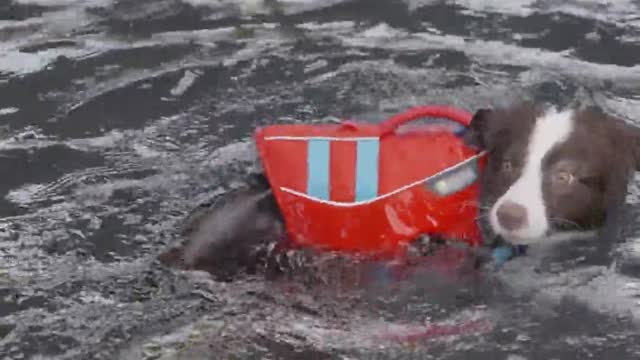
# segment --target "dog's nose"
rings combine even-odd
[[[512,231],[522,227],[527,223],[527,214],[526,210],[523,206],[511,201],[506,201],[497,209],[497,213],[496,213],[499,224],[508,230]]]

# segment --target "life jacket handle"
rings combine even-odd
[[[393,116],[380,123],[381,137],[388,135],[394,132],[398,127],[407,123],[429,117],[434,118],[445,118],[461,124],[466,128],[470,124],[473,114],[465,110],[456,108],[449,106],[433,105],[431,106],[419,106],[411,108],[404,112]]]

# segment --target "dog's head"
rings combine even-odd
[[[493,110],[483,109],[476,112],[466,135],[467,142],[488,152],[488,162],[481,181],[481,200],[482,216],[492,232],[515,244],[529,244],[560,235],[592,232],[602,227],[613,210],[624,200],[631,174],[640,168],[640,131],[618,119],[607,115],[595,108],[562,110],[546,109],[530,104],[524,104],[513,107]]]

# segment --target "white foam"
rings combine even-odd
[[[190,42],[195,42],[203,44],[212,44],[218,41],[231,39],[233,37],[235,29],[234,27],[221,27],[223,28],[211,29],[206,29],[186,31],[172,31],[153,34],[150,40],[154,43],[161,43],[165,44],[169,43]]]
[[[67,142],[67,145],[74,149],[93,150],[93,148],[109,148],[113,147],[118,143],[122,141],[125,137],[125,132],[117,130],[113,130],[102,136],[89,138],[72,139]],[[126,131],[127,134],[131,133],[131,131]]]
[[[279,3],[283,9],[284,13],[289,15],[293,14],[297,14],[305,12],[317,10],[334,6],[343,3],[353,1],[351,0],[321,0],[323,1],[315,0],[280,0]]]
[[[81,291],[80,294],[80,300],[84,303],[93,303],[104,304],[108,305],[115,304],[115,301],[111,298],[106,298],[99,293],[94,291]]]
[[[504,268],[496,275],[515,292],[531,293],[535,298],[535,302],[553,302],[557,303],[568,297],[572,298],[596,312],[604,314],[623,316],[630,316],[633,321],[640,323],[640,304],[636,303],[640,292],[637,279],[618,274],[615,269],[598,266],[583,267],[575,269],[568,269],[561,272],[546,273],[533,270],[541,258],[534,256],[529,256],[507,262]]]
[[[52,7],[69,6],[73,5],[86,7],[91,6],[106,6],[112,3],[114,0],[14,0],[13,2],[17,4],[28,5],[35,5],[48,7]]]
[[[19,109],[15,107],[9,107],[5,108],[0,108],[0,116],[7,115],[15,113],[19,111]]]
[[[214,1],[210,0],[183,0],[183,2],[196,7],[207,7],[216,10],[222,9],[231,6],[235,6],[240,11],[242,15],[247,16],[262,14],[268,13],[268,8],[264,0],[221,0]]]
[[[69,58],[76,58],[90,55],[109,48],[107,41],[103,42],[97,41],[84,43],[82,37],[73,36],[79,45],[53,49],[46,49],[35,52],[21,52],[20,47],[41,43],[52,40],[65,39],[74,31],[90,24],[95,20],[89,17],[85,9],[92,6],[106,6],[113,0],[18,0],[17,3],[35,5],[50,6],[52,10],[44,12],[42,16],[19,21],[5,22],[0,29],[8,31],[8,38],[0,43],[0,72],[6,72],[18,74],[22,74],[41,70],[51,63],[59,56],[65,56]]]
[[[629,67],[607,64],[598,64],[573,58],[568,52],[554,52],[536,48],[526,48],[498,41],[470,40],[460,36],[450,35],[439,35],[428,33],[420,33],[408,34],[403,37],[395,36],[391,42],[388,37],[375,38],[365,31],[359,34],[341,36],[342,41],[347,45],[368,48],[380,48],[405,51],[434,49],[449,50],[457,50],[486,63],[497,65],[516,65],[537,68],[560,73],[581,79],[582,82],[608,80],[615,81],[617,86],[622,87],[636,88],[640,78],[640,65]]]
[[[15,32],[21,30],[27,30],[31,28],[35,28],[43,23],[43,18],[30,18],[23,20],[0,20],[0,31],[7,31]]]
[[[637,116],[640,114],[640,96],[634,99],[608,96],[598,99],[598,103],[610,113],[636,125],[640,125],[640,117]]]
[[[638,13],[640,9],[638,2],[631,0],[618,0],[614,1],[606,0],[572,0],[566,1],[542,2],[535,0],[511,0],[507,1],[499,0],[455,0],[455,4],[468,9],[477,13],[500,13],[509,15],[526,16],[536,13],[564,13],[590,19],[596,19],[602,21],[615,23],[619,24],[624,22],[628,25],[640,25],[636,22]],[[417,0],[406,0],[410,4],[421,1]],[[454,1],[450,0],[449,3],[454,3]],[[413,8],[417,7],[413,4]]]
[[[536,2],[536,0],[510,0],[506,1],[502,0],[461,0],[463,1],[456,0],[455,5],[461,6],[466,8],[484,12],[495,12],[512,14],[525,15],[532,12],[532,7]],[[410,10],[414,10],[420,7],[443,3],[441,0],[404,0],[408,5]],[[445,1],[451,3],[455,3],[452,1]]]
[[[20,74],[28,73],[40,70],[44,68],[62,55],[74,58],[84,56],[91,54],[94,51],[90,49],[51,49],[40,51],[36,53],[30,53],[20,52],[0,45],[0,72],[6,72]]]
[[[312,31],[324,31],[325,33],[329,31],[336,32],[336,31],[345,32],[351,32],[356,26],[355,22],[351,21],[336,21],[334,22],[324,22],[320,23],[316,22],[311,22],[299,24],[296,26],[299,28]]]
[[[86,2],[86,0],[14,0],[15,3],[19,4],[28,5],[51,6],[64,6],[81,3]]]
[[[175,87],[170,90],[171,95],[176,96],[180,96],[184,94],[195,82],[201,74],[199,72],[191,70],[185,70],[182,78],[178,82]]]
[[[28,184],[16,189],[8,192],[4,199],[17,204],[25,205],[33,202],[35,198],[37,198],[39,193],[46,187],[40,184]]]
[[[366,38],[385,39],[394,38],[398,36],[406,36],[407,34],[406,32],[398,29],[393,28],[388,25],[384,23],[382,23],[365,30],[361,35]]]
[[[631,245],[627,248],[629,251],[631,256],[635,257],[636,258],[640,258],[640,239],[632,239],[634,240],[629,240],[630,244]]]
[[[255,159],[254,144],[250,141],[245,141],[241,142],[235,142],[219,148],[213,151],[209,158],[209,164],[213,167],[221,167],[231,163],[244,162],[250,162]]]
[[[220,0],[216,1],[208,0],[183,0],[183,2],[199,7],[206,7],[214,9],[219,9],[227,7],[231,5],[235,6],[243,16],[250,16],[254,15],[267,14],[273,11],[268,1],[262,0]],[[283,13],[288,15],[301,13],[329,7],[342,3],[350,1],[351,0],[278,0],[278,7]]]
[[[315,71],[325,67],[328,65],[328,61],[324,59],[320,59],[316,61],[305,66],[304,72],[307,73]]]
[[[143,144],[141,144],[137,143],[132,145],[134,152],[143,158],[151,158],[158,157],[162,155],[162,153],[155,150],[154,150],[148,146]]]

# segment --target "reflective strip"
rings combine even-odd
[[[270,141],[284,140],[301,141],[306,141],[314,139],[322,140],[339,141],[355,141],[363,139],[379,139],[376,137],[335,137],[325,136],[327,137],[321,136],[269,136],[264,138],[265,140]]]
[[[424,182],[428,182],[432,179],[435,178],[451,169],[451,168],[444,170],[441,172],[416,181],[406,185],[384,194],[380,195],[375,198],[364,201],[354,202],[341,202],[319,199],[286,187],[280,187],[280,190],[302,198],[334,206],[347,207],[352,207],[366,205],[395,195],[401,192],[418,185],[424,186]],[[482,156],[486,154],[484,151],[469,158],[452,167],[455,168],[464,166],[471,161],[475,161]]]
[[[329,200],[329,195],[330,173],[329,169],[330,149],[330,143],[328,140],[320,139],[310,139],[308,142],[308,155],[307,164],[308,168],[307,195],[324,200]]]
[[[369,200],[377,197],[378,191],[379,139],[362,139],[357,141],[356,179],[355,190],[355,200],[356,202]]]

